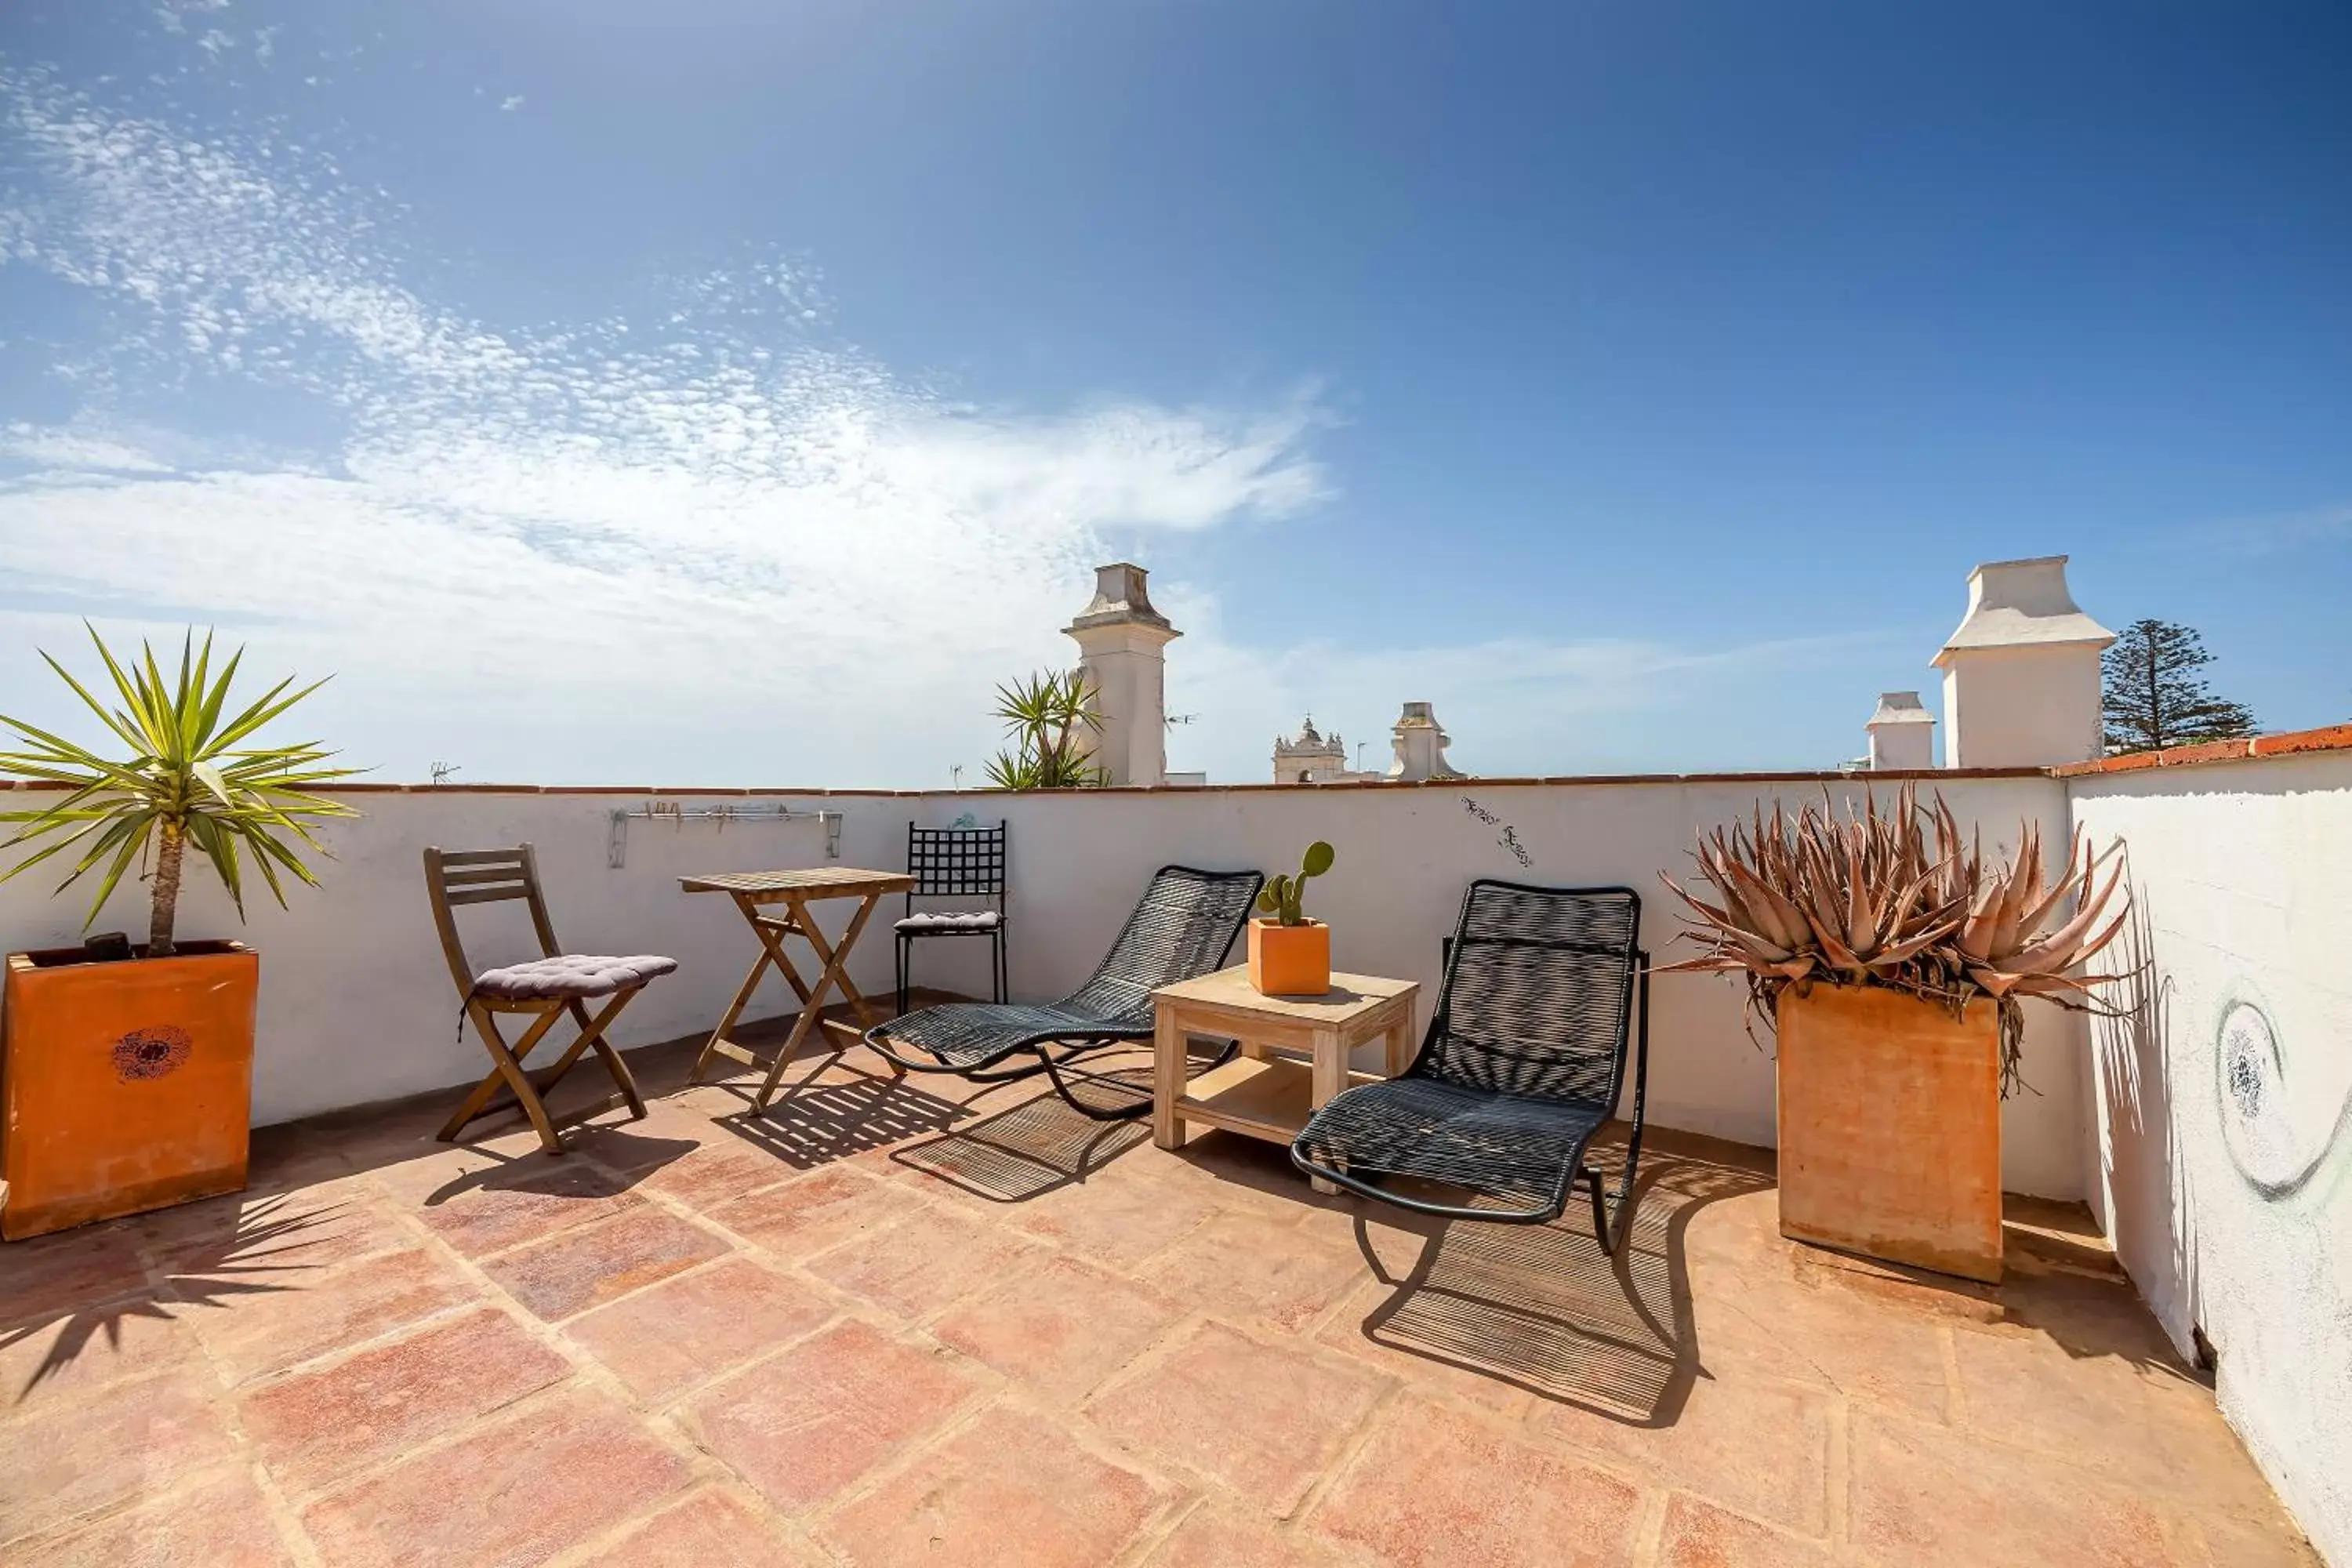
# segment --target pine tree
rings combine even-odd
[[[2199,669],[2213,660],[2196,631],[2187,626],[2155,619],[2143,619],[2127,626],[2103,656],[2105,743],[2109,752],[2149,751],[2200,742],[2242,737],[2255,732],[2255,719],[2248,707],[2213,696]]]

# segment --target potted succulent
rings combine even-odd
[[[351,775],[315,744],[256,745],[254,733],[316,689],[282,682],[241,710],[227,706],[241,652],[214,675],[210,635],[199,652],[187,637],[175,680],[167,680],[150,648],[127,670],[90,630],[121,705],[110,708],[45,652],[43,658],[102,722],[120,749],[115,761],[17,719],[0,718],[27,749],[0,754],[0,773],[65,788],[45,805],[0,813],[16,830],[0,847],[30,849],[0,880],[50,861],[70,866],[58,890],[95,872],[99,883],[85,931],[134,863],[152,883],[148,942],[136,949],[122,936],[93,938],[82,947],[8,954],[0,1011],[0,1237],[13,1239],[242,1188],[246,1175],[257,955],[237,941],[179,941],[174,925],[184,860],[191,847],[212,865],[239,911],[248,867],[284,905],[281,873],[316,886],[299,847],[319,848],[310,824],[353,812],[309,792],[319,784]]]
[[[2046,883],[2039,831],[2024,824],[2013,863],[1989,861],[1941,800],[1924,809],[1906,785],[1891,816],[1871,800],[1841,819],[1825,802],[1790,819],[1780,811],[1701,838],[1696,857],[1714,902],[1666,883],[1689,909],[1690,932],[1706,952],[1664,968],[1742,973],[1753,1010],[1777,1031],[1780,1229],[1790,1238],[1992,1282],[2002,1267],[2000,1100],[2016,1088],[2026,996],[2099,1011],[2090,987],[2119,976],[2080,974],[2079,966],[2111,942],[2128,915],[2128,894],[2103,929],[2098,922],[2121,889],[2120,845],[2094,858],[2076,837],[2063,877]]]
[[[1248,930],[1247,960],[1251,983],[1261,994],[1274,995],[1320,995],[1330,989],[1329,927],[1303,914],[1302,904],[1305,881],[1328,871],[1336,857],[1329,843],[1318,840],[1308,846],[1297,876],[1276,875],[1262,891],[1256,906],[1269,918],[1253,918]]]

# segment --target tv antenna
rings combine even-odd
[[[457,765],[444,762],[435,762],[430,764],[431,784],[436,785],[446,784],[453,774],[461,770]]]
[[[1166,727],[1174,727],[1180,725],[1189,725],[1196,721],[1201,716],[1196,713],[1167,715],[1162,721]]]

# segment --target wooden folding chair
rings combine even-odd
[[[530,844],[508,848],[446,852],[436,847],[424,850],[424,866],[436,923],[465,1011],[492,1058],[495,1068],[471,1091],[436,1137],[453,1142],[470,1121],[517,1105],[527,1115],[549,1154],[564,1152],[557,1130],[625,1104],[637,1120],[646,1112],[628,1067],[604,1037],[614,1017],[650,979],[676,971],[675,960],[656,956],[605,957],[563,953],[557,942],[542,895]],[[502,968],[476,972],[466,956],[453,913],[457,906],[519,900],[526,901],[543,958]],[[592,1048],[602,1060],[617,1085],[617,1093],[554,1120],[543,1104],[543,1096]],[[551,1065],[533,1071],[522,1063],[567,1012],[575,1023],[578,1036]],[[510,1047],[496,1022],[499,1014],[527,1016],[531,1020]],[[611,998],[592,1016],[585,1003],[603,996]]]

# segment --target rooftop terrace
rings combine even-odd
[[[1311,1194],[1276,1149],[1211,1131],[1168,1153],[1139,1125],[1087,1122],[1035,1086],[896,1079],[863,1052],[811,1071],[765,1121],[746,1115],[744,1079],[685,1089],[684,1044],[635,1053],[655,1102],[646,1121],[598,1122],[556,1161],[522,1128],[457,1147],[430,1141],[446,1097],[281,1125],[257,1133],[251,1192],[10,1247],[0,1351],[0,1554],[12,1563],[1100,1563],[2283,1564],[2315,1563],[2218,1412],[2208,1382],[2179,1360],[2078,1206],[2012,1200],[2009,1278],[1994,1290],[1836,1258],[1777,1236],[1769,1152],[1685,1135],[1654,1134],[1629,1246],[1612,1263],[1584,1227],[1424,1226],[1394,1210]]]

